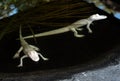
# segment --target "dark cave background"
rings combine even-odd
[[[119,40],[120,42],[119,34],[120,36],[120,29],[119,25],[120,21],[118,19],[114,18],[112,14],[108,14],[105,12],[101,10],[96,8],[93,4],[89,4],[81,0],[79,1],[76,0],[74,1],[71,0],[66,2],[62,1],[60,2],[46,3],[51,8],[41,7],[41,6],[46,5],[46,4],[43,4],[42,5],[28,10],[28,11],[21,12],[9,18],[6,18],[0,21],[0,27],[1,31],[0,38],[1,36],[0,45],[0,63],[1,67],[0,71],[1,73],[0,77],[12,76],[11,77],[15,76],[19,76],[19,74],[24,73],[23,76],[27,74],[26,72],[27,72],[32,75],[38,75],[40,70],[41,72],[47,76],[47,72],[55,73],[59,75],[59,71],[57,70],[61,69],[61,72],[69,70],[70,71],[74,69],[81,68],[83,65],[83,68],[89,67],[90,63],[92,66],[96,67],[96,64],[99,65],[99,68],[112,61],[114,61],[114,57],[119,57],[118,53],[117,56],[113,54],[113,55],[109,54],[109,51],[120,45]],[[22,24],[23,28],[22,33],[23,31],[23,36],[25,36],[31,34],[31,33],[29,29],[29,25],[31,26],[35,33],[40,32],[48,31],[49,30],[56,29],[61,27],[66,26],[75,21],[79,19],[86,18],[90,16],[90,15],[96,13],[107,15],[108,17],[107,19],[93,22],[92,26],[91,24],[91,29],[93,30],[93,34],[89,34],[86,28],[86,26],[82,27],[85,29],[81,32],[78,33],[82,34],[86,34],[84,38],[76,38],[74,37],[73,32],[69,32],[61,34],[51,36],[36,38],[37,42],[36,44],[34,40],[35,39],[31,39],[25,40],[31,44],[38,46],[40,49],[40,54],[41,52],[44,56],[49,58],[50,60],[45,62],[41,59],[37,64],[28,58],[24,60],[24,67],[20,68],[15,67],[19,64],[19,59],[12,59],[13,56],[18,49],[19,49],[20,45],[19,41],[15,39],[18,38],[18,33],[19,25]],[[48,12],[56,10],[57,8],[59,11],[52,14],[48,15],[46,15]],[[73,7],[66,7],[64,10],[63,8],[66,4]],[[75,9],[77,9],[74,14],[71,12]],[[76,67],[71,69],[67,69],[74,66],[78,66]],[[57,3],[57,5],[62,5],[58,8],[55,4]],[[43,8],[44,12],[39,10],[38,8],[42,9]],[[42,13],[42,16],[37,16]],[[30,11],[33,9],[34,13]],[[59,15],[55,16],[56,13]],[[102,61],[101,65],[99,63]],[[36,73],[32,74],[34,73],[32,72],[38,72]],[[6,74],[2,75],[4,72]],[[17,74],[12,74],[10,73],[15,73]],[[31,12],[32,13],[27,13],[27,12]],[[55,7],[54,6],[50,5],[55,5]],[[34,21],[30,20],[33,19]],[[79,5],[82,4],[84,5]],[[72,14],[67,14],[70,13]],[[42,23],[37,23],[40,22]],[[50,24],[45,24],[48,23]],[[53,70],[55,71],[50,71]]]

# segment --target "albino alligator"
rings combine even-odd
[[[77,37],[82,37],[85,35],[79,35],[77,31],[77,30],[80,31],[83,29],[79,28],[85,25],[87,25],[88,32],[91,33],[92,33],[92,30],[90,28],[90,24],[94,21],[105,19],[108,17],[104,15],[94,14],[89,17],[88,18],[79,20],[69,25],[68,26],[53,30],[41,33],[40,33],[33,35],[22,37],[25,39],[36,37],[39,37],[53,35],[63,33],[70,31],[74,32],[74,36]]]
[[[20,58],[20,64],[18,65],[18,67],[22,67],[23,66],[23,59],[27,57],[31,58],[33,61],[38,62],[40,60],[40,57],[42,58],[43,60],[48,60],[49,59],[42,56],[43,55],[37,52],[37,51],[39,51],[39,48],[37,48],[36,46],[30,45],[23,38],[21,33],[21,27],[20,27],[20,34],[19,34],[19,37],[20,37],[20,43],[21,43],[21,46],[20,48],[14,56],[13,58],[18,58],[20,54],[20,52],[23,50],[23,51],[25,55]],[[39,57],[39,56],[41,56]]]

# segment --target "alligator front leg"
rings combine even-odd
[[[88,32],[91,33],[92,33],[92,29],[91,31],[90,25],[93,23],[91,22],[90,21],[87,25]]]
[[[49,59],[44,57],[42,54],[38,53],[39,56],[45,61],[49,60]]]
[[[23,59],[28,57],[28,55],[25,55],[21,57],[20,60],[20,65],[19,63],[18,67],[22,67],[23,65]]]

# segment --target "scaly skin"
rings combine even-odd
[[[52,35],[64,33],[70,31],[74,32],[74,36],[77,37],[82,37],[85,35],[79,35],[77,31],[77,30],[80,31],[83,29],[79,27],[81,27],[85,25],[87,25],[88,32],[91,33],[92,33],[92,30],[90,28],[90,24],[94,21],[105,19],[108,17],[104,15],[95,14],[93,15],[92,15],[88,18],[79,20],[73,23],[72,24],[65,27],[53,30],[41,33],[35,34],[33,37],[33,35],[22,37],[25,39],[34,38],[34,36],[37,37],[47,36]]]
[[[44,56],[36,51],[39,51],[39,48],[37,48],[36,46],[30,45],[23,38],[21,33],[21,27],[20,27],[20,33],[19,33],[19,37],[20,37],[20,43],[21,43],[21,46],[20,48],[14,56],[13,58],[18,58],[20,54],[20,52],[23,50],[23,51],[25,55],[20,58],[20,64],[18,65],[18,67],[22,67],[23,66],[23,59],[28,57],[31,58],[34,61],[36,62],[40,60],[40,57],[44,60],[48,60],[49,59],[44,57]],[[41,56],[39,57],[39,56]]]

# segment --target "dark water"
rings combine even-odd
[[[37,44],[35,43],[33,39],[29,39],[25,41],[27,41],[31,44],[33,44],[39,47],[41,51],[40,51],[44,56],[49,58],[49,61],[43,61],[42,59],[37,63],[33,62],[30,58],[24,59],[24,66],[23,68],[19,68],[15,67],[19,64],[19,59],[12,59],[13,56],[20,46],[20,44],[18,40],[15,39],[18,38],[18,33],[16,32],[14,32],[10,34],[5,36],[0,42],[0,72],[23,72],[39,70],[44,70],[53,69],[62,68],[70,66],[78,65],[82,64],[86,64],[91,61],[99,58],[103,59],[103,57],[107,55],[104,53],[112,49],[118,44],[119,44],[120,38],[120,25],[118,20],[114,18],[110,15],[108,15],[108,19],[106,19],[102,21],[96,21],[91,27],[93,31],[93,33],[91,34],[87,33],[87,29],[86,28],[82,31],[84,32],[79,32],[87,35],[83,38],[76,38],[73,36],[73,32],[70,32],[52,36],[37,38]]]

